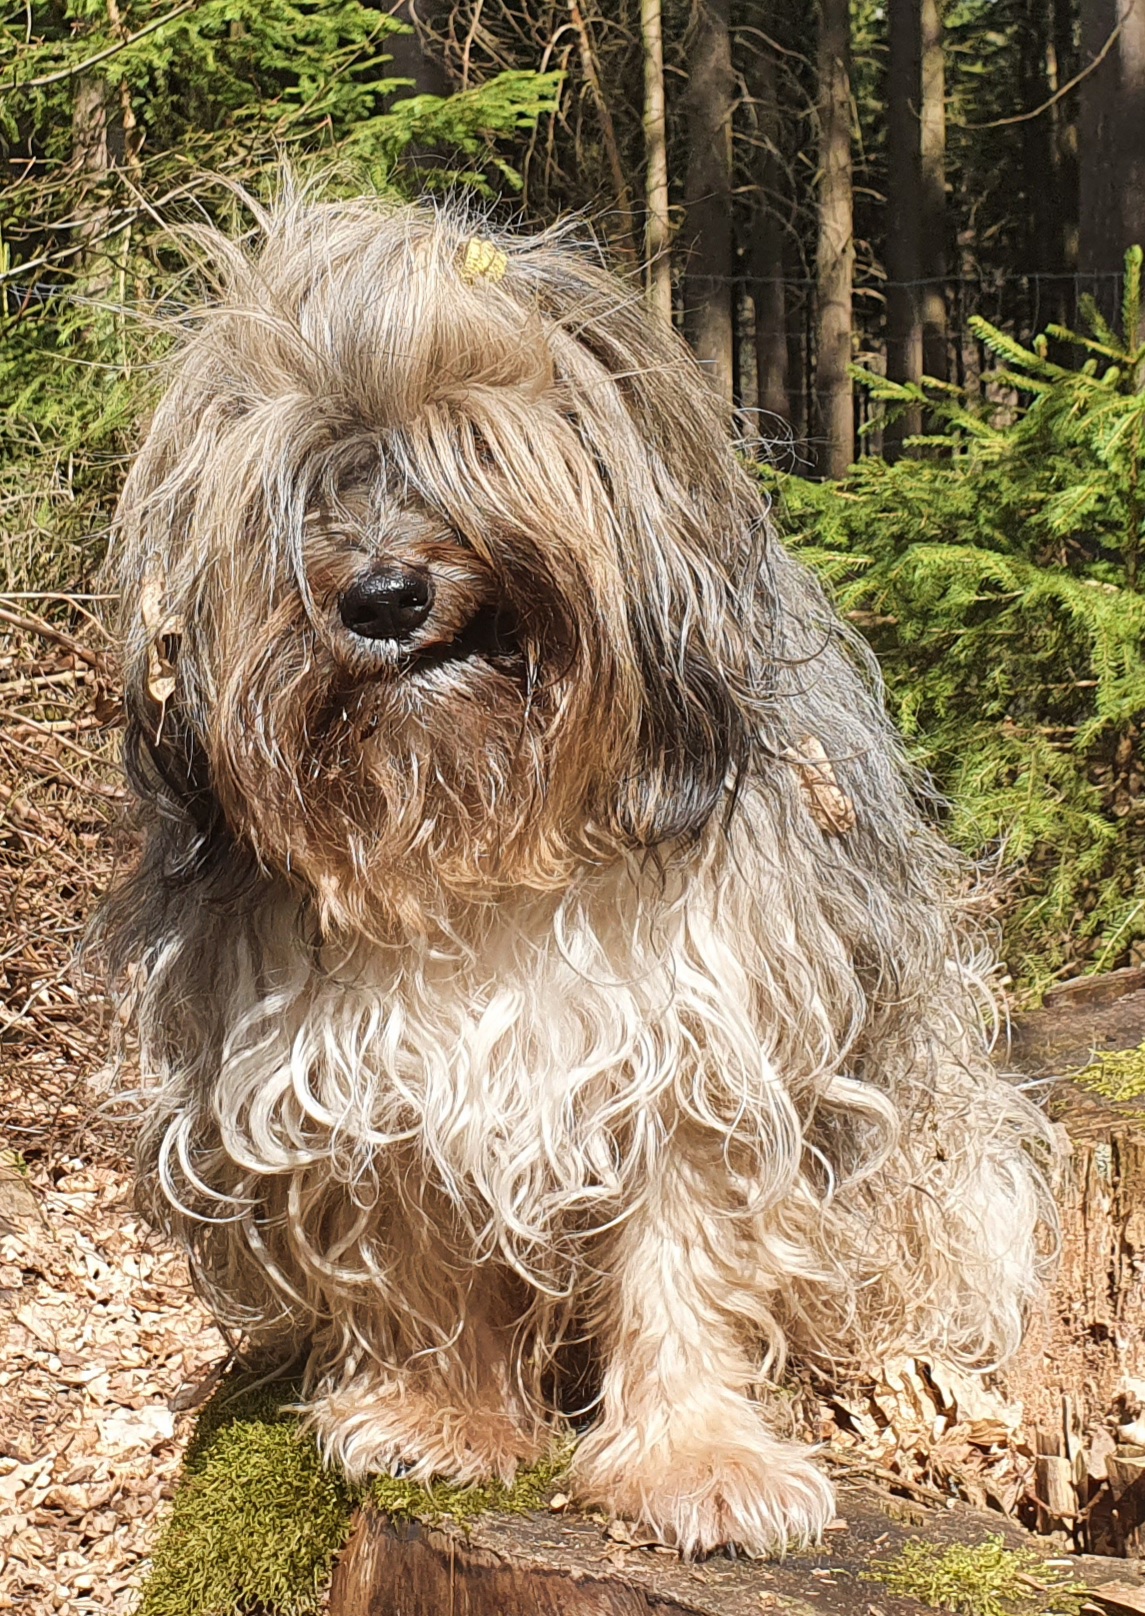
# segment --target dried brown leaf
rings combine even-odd
[[[813,821],[825,834],[839,836],[849,833],[856,826],[856,814],[853,802],[841,789],[832,763],[818,737],[808,734],[801,737],[797,747],[786,751],[785,756],[795,768],[806,807]]]

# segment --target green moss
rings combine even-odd
[[[958,1544],[943,1546],[916,1538],[908,1541],[894,1561],[873,1562],[871,1571],[863,1574],[865,1580],[882,1582],[891,1592],[911,1597],[925,1604],[963,1616],[1032,1616],[1036,1613],[1050,1613],[1054,1616],[1076,1616],[1085,1595],[1068,1580],[1029,1549],[1010,1549],[1001,1535],[992,1535],[977,1545]]]
[[[171,1511],[158,1540],[138,1616],[241,1616],[260,1611],[275,1616],[310,1616],[319,1610],[335,1557],[347,1538],[354,1506],[365,1500],[389,1514],[426,1521],[467,1523],[488,1512],[524,1513],[543,1506],[569,1464],[571,1442],[559,1443],[543,1461],[521,1472],[510,1487],[498,1482],[468,1486],[380,1477],[354,1488],[324,1465],[312,1437],[302,1431],[289,1406],[298,1388],[281,1382],[251,1386],[233,1378],[225,1382],[200,1412]]]
[[[280,1406],[291,1389],[280,1386],[237,1392],[226,1385],[204,1409],[185,1461],[183,1477],[158,1543],[139,1616],[235,1616],[266,1609],[278,1616],[308,1616],[317,1610],[336,1555],[348,1536],[353,1503],[351,1492],[338,1475],[324,1466],[314,1442]]]
[[[251,1380],[246,1374],[230,1373],[198,1411],[194,1429],[183,1458],[182,1473],[185,1478],[205,1468],[218,1438],[233,1427],[296,1426],[296,1419],[291,1407],[301,1395],[299,1384],[288,1380]]]
[[[1145,1097],[1145,1041],[1136,1049],[1099,1053],[1088,1067],[1077,1076],[1077,1082],[1108,1099],[1117,1103]]]
[[[555,1444],[550,1454],[536,1464],[520,1471],[510,1487],[498,1481],[462,1486],[445,1482],[420,1483],[408,1479],[385,1476],[374,1477],[367,1485],[366,1495],[371,1503],[387,1514],[430,1522],[447,1520],[464,1524],[488,1513],[522,1514],[544,1507],[552,1490],[567,1470],[572,1450],[571,1441]]]

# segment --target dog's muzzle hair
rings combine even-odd
[[[187,1246],[202,1294],[258,1356],[303,1360],[306,1413],[327,1455],[353,1474],[402,1466],[414,1476],[508,1476],[552,1439],[567,1340],[589,1350],[596,1388],[573,1468],[578,1494],[653,1527],[688,1553],[732,1541],[758,1553],[815,1537],[832,1513],[830,1489],[806,1453],[777,1433],[774,1388],[786,1345],[837,1366],[907,1349],[988,1366],[1016,1348],[1052,1242],[1047,1130],[1033,1107],[994,1073],[984,1043],[987,966],[966,916],[967,873],[922,818],[871,667],[808,575],[770,536],[758,483],[731,450],[720,408],[683,345],[589,254],[551,236],[486,238],[455,210],[286,199],[245,243],[201,236],[213,290],[179,336],[170,383],[123,494],[115,558],[126,611],[127,769],[141,803],[146,847],[104,913],[113,969],[130,977],[148,1105],[139,1155],[145,1207]]]

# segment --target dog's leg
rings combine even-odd
[[[520,1465],[536,1461],[547,1443],[543,1423],[516,1386],[512,1332],[472,1312],[453,1341],[406,1355],[403,1362],[363,1353],[322,1373],[306,1413],[325,1456],[353,1479],[376,1473],[402,1474],[421,1481],[440,1476],[462,1484],[496,1477],[509,1484]],[[376,1321],[363,1318],[355,1332],[359,1341],[376,1329]]]
[[[744,1227],[719,1191],[727,1183],[720,1150],[676,1137],[649,1187],[648,1197],[616,1236],[600,1323],[604,1368],[600,1418],[581,1443],[573,1465],[578,1496],[650,1527],[690,1557],[730,1543],[756,1554],[781,1552],[789,1544],[816,1540],[834,1513],[832,1487],[812,1463],[808,1450],[775,1437],[750,1392],[758,1361],[758,1326],[779,1260],[779,1252],[745,1250]]]
[[[316,1335],[310,1360],[308,1418],[326,1457],[355,1479],[372,1473],[403,1474],[423,1481],[435,1476],[465,1483],[496,1477],[510,1483],[518,1467],[539,1457],[550,1439],[536,1402],[523,1389],[519,1371],[523,1334],[519,1326],[524,1307],[519,1284],[505,1268],[460,1251],[443,1231],[449,1228],[447,1213],[424,1192],[416,1206],[407,1201],[384,1239],[388,1265],[371,1286],[328,1300],[326,1323]]]

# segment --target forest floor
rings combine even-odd
[[[159,1513],[170,1495],[193,1418],[188,1407],[226,1348],[190,1288],[184,1259],[143,1226],[131,1207],[131,1176],[124,1132],[92,1116],[93,1094],[63,1069],[54,1074],[35,1062],[7,1068],[0,1090],[6,1157],[0,1172],[0,1610],[120,1616],[135,1608]]]
[[[136,1607],[146,1561],[192,1425],[196,1389],[226,1350],[189,1286],[185,1260],[145,1227],[132,1209],[131,1116],[112,1114],[101,1072],[107,1063],[113,1025],[98,998],[76,980],[76,949],[122,849],[122,792],[111,762],[106,725],[115,716],[98,623],[81,604],[65,616],[48,605],[61,634],[13,631],[0,652],[0,1043],[0,1610],[120,1615]],[[30,611],[25,602],[4,602],[5,628]]]

